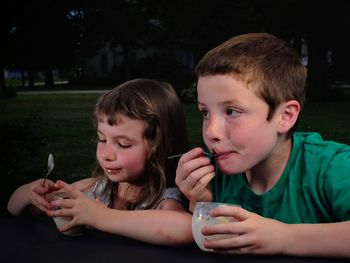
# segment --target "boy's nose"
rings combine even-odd
[[[219,118],[211,118],[207,123],[204,128],[204,134],[208,140],[213,141],[218,141],[222,139],[222,137],[224,130],[223,121]]]

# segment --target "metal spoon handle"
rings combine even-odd
[[[180,157],[185,153],[181,153],[179,154],[172,155],[167,157],[167,159],[172,159]]]
[[[43,188],[45,185],[46,179],[47,179],[49,174],[50,174],[51,171],[48,171],[45,176],[42,184]]]
[[[54,167],[54,159],[52,154],[50,153],[48,157],[47,166],[47,172],[44,178],[42,185],[44,188],[46,180],[48,177],[48,176],[52,171]]]
[[[186,153],[181,153],[179,154],[172,155],[167,157],[167,159],[172,159],[180,157]],[[219,154],[214,154],[206,152],[203,153],[208,157],[214,157],[218,155]]]

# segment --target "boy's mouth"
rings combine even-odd
[[[233,151],[218,152],[214,150],[213,149],[211,153],[211,157],[212,157],[216,159],[224,158],[231,154],[232,152]]]
[[[212,151],[210,153],[211,157],[215,158],[221,155],[219,154],[221,153],[216,152],[213,148]]]

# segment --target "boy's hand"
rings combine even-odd
[[[54,182],[48,179],[46,179],[44,187],[43,184],[44,179],[38,179],[28,185],[29,191],[29,199],[30,203],[42,211],[46,213],[53,208],[50,206],[51,197],[50,193],[59,189],[56,187]]]
[[[204,246],[209,249],[213,249],[217,252],[235,254],[263,254],[267,255],[283,253],[284,247],[288,242],[288,237],[289,237],[287,225],[276,220],[265,218],[250,212],[240,207],[234,206],[218,207],[210,212],[212,217],[223,216],[233,217],[234,221],[232,222],[219,224],[202,228],[202,233],[207,236],[217,234],[232,234],[232,237],[219,240],[209,240],[205,241]]]
[[[190,201],[190,211],[193,211],[194,206],[196,202],[203,201],[212,201],[212,195],[209,189],[209,183],[211,179],[215,176],[214,166],[210,164],[210,160],[208,157],[204,156],[204,152],[202,148],[195,148],[183,155],[180,159],[177,167],[176,176],[175,180],[177,185],[182,192]]]

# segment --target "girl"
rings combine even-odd
[[[24,214],[29,207],[44,212],[50,216],[69,216],[73,219],[59,230],[64,231],[78,225],[83,225],[91,227],[107,232],[126,236],[147,242],[161,244],[178,244],[192,242],[191,225],[191,215],[185,211],[181,201],[181,195],[177,188],[173,187],[177,162],[173,160],[168,160],[167,156],[187,150],[187,134],[185,118],[182,106],[174,90],[170,84],[148,79],[135,79],[127,82],[113,89],[100,97],[95,107],[95,115],[98,138],[96,153],[98,164],[93,177],[81,180],[70,185],[62,181],[53,182],[47,179],[43,187],[43,179],[21,186],[14,192],[9,201],[8,210],[14,215]],[[60,189],[66,191],[72,198],[51,201],[49,195]],[[91,199],[81,191],[89,191],[95,198]],[[52,210],[54,206],[62,208],[58,210]]]

